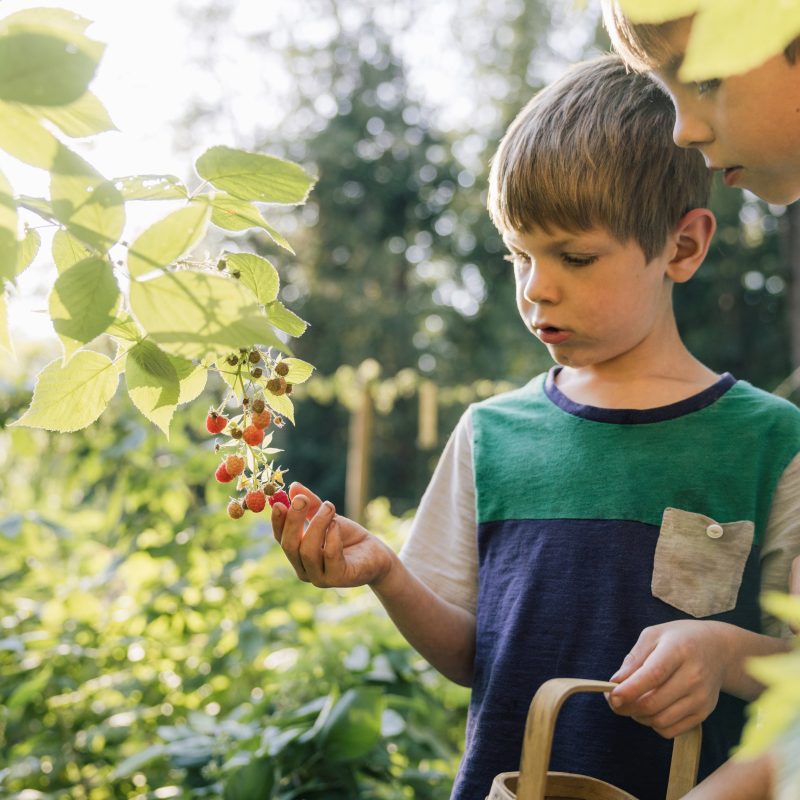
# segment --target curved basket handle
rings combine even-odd
[[[527,717],[516,800],[545,800],[545,790],[553,740],[556,718],[561,707],[568,697],[579,692],[610,692],[617,684],[605,681],[573,678],[557,678],[545,682],[540,686],[531,703]],[[666,800],[678,800],[695,785],[700,753],[701,730],[699,726],[676,738],[674,742]]]

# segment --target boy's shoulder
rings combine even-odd
[[[729,404],[734,412],[752,416],[753,419],[773,426],[777,424],[786,426],[793,429],[800,430],[800,408],[789,400],[756,387],[744,380],[738,380],[734,385],[728,395]]]
[[[548,373],[544,372],[535,376],[523,386],[493,395],[483,400],[470,404],[469,411],[474,414],[476,412],[508,409],[521,406],[534,404],[545,397],[543,389]]]

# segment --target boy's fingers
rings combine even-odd
[[[302,495],[307,499],[308,504],[306,508],[306,519],[310,520],[317,512],[322,502],[319,496],[299,482],[293,482],[289,487],[288,493],[289,497],[293,500],[295,496]]]
[[[631,676],[644,664],[655,648],[655,644],[643,643],[641,637],[632,649],[624,659],[620,667],[608,680],[612,682],[621,683]]]
[[[325,533],[335,512],[332,504],[327,501],[321,505],[309,523],[299,547],[299,557],[305,571],[313,583],[322,583],[325,570],[324,563],[323,546],[325,539]]]
[[[285,517],[285,507],[281,504],[277,504],[271,508],[271,521],[273,532],[273,536],[280,545],[282,537]]]
[[[789,590],[792,595],[800,595],[800,555],[793,560],[791,567]]]
[[[290,508],[286,510],[281,534],[280,545],[299,577],[304,580],[308,580],[299,552],[300,544],[303,538],[308,502],[308,498],[300,494],[296,494],[292,499]],[[275,504],[275,510],[283,504]]]
[[[646,694],[664,685],[680,666],[680,661],[670,657],[669,650],[665,651],[654,651],[644,664],[629,677],[620,682],[618,686],[610,693],[609,702],[614,709],[636,700]]]

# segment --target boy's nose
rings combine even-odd
[[[529,269],[524,286],[523,293],[524,299],[531,303],[552,303],[557,301],[558,297],[558,290],[553,280],[542,267],[537,265]]]
[[[707,122],[691,109],[682,104],[676,103],[676,116],[673,131],[673,138],[676,144],[685,148],[699,148],[710,143],[714,138],[713,130]]]

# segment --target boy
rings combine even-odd
[[[706,203],[710,178],[698,153],[676,149],[670,137],[674,113],[668,98],[648,78],[628,73],[620,60],[610,56],[579,66],[534,98],[511,125],[492,164],[489,209],[511,252],[520,317],[560,365],[518,390],[471,406],[458,423],[425,494],[401,557],[298,483],[291,486],[292,508],[273,507],[273,531],[300,578],[320,586],[370,585],[409,642],[447,677],[473,688],[464,756],[451,797],[462,800],[486,797],[495,774],[517,768],[528,703],[541,682],[558,675],[605,679],[629,669],[631,648],[644,665],[629,678],[633,682],[653,664],[662,679],[642,704],[647,723],[668,736],[706,717],[701,774],[717,768],[738,739],[744,702],[758,690],[741,668],[743,656],[785,649],[781,641],[761,634],[757,597],[762,585],[785,587],[791,554],[800,550],[800,410],[727,375],[719,376],[693,358],[679,339],[672,308],[671,285],[688,281],[704,259],[716,223]],[[587,773],[619,785],[642,800],[663,800],[671,745],[654,731],[611,713],[601,697],[588,695],[571,698],[560,715],[551,768]],[[626,679],[618,687],[625,702]]]
[[[634,70],[650,73],[669,93],[676,108],[675,142],[681,146],[699,148],[711,169],[722,171],[725,184],[748,189],[770,203],[789,204],[800,197],[800,67],[796,63],[800,50],[800,40],[796,40],[781,54],[774,56],[755,69],[723,79],[684,83],[677,77],[693,22],[692,16],[659,25],[634,25],[624,17],[616,0],[602,0],[604,21],[615,49]]]

